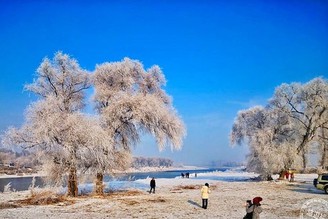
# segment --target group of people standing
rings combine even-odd
[[[289,171],[288,169],[285,173],[285,178],[290,182],[294,182],[294,170],[289,169]]]
[[[187,174],[181,173],[181,177],[184,178],[184,177],[189,178],[190,173],[189,172],[185,173]],[[197,175],[194,176],[197,177]]]
[[[246,215],[242,218],[245,219],[258,219],[260,218],[259,215],[262,211],[262,208],[260,203],[262,200],[262,198],[260,197],[256,197],[253,199],[253,203],[251,200],[247,200],[246,205]],[[207,209],[208,205],[208,201],[210,192],[209,184],[208,183],[204,183],[206,184],[201,188],[202,208],[205,209]],[[154,178],[152,178],[150,182],[150,189],[149,193],[155,193],[155,191],[156,183]]]

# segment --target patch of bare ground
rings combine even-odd
[[[75,201],[67,198],[66,196],[62,195],[56,194],[53,192],[46,190],[47,191],[34,192],[28,197],[24,199],[14,200],[12,200],[5,202],[0,203],[0,209],[17,208],[30,205],[51,205],[60,203],[63,205],[70,205],[75,203]]]
[[[282,214],[279,215],[286,217],[288,216],[289,217],[298,217],[300,214],[300,210],[298,209],[289,209],[291,210],[287,210],[280,213]]]
[[[133,196],[142,195],[146,193],[139,190],[120,190],[122,191],[118,191],[110,192],[104,195],[104,197],[110,197],[108,198],[114,197],[131,196]]]
[[[156,203],[163,203],[168,201],[163,198],[159,197],[158,198],[146,200],[149,202]]]
[[[120,201],[125,204],[130,206],[135,205],[141,204],[140,203],[140,202],[135,200],[125,199],[121,199]]]
[[[146,194],[146,193],[139,190],[119,190],[117,191],[111,191],[102,195],[95,194],[95,193],[79,195],[79,196],[75,198],[76,200],[80,199],[80,200],[92,198],[107,199],[120,198],[125,197],[142,195]]]
[[[199,185],[178,185],[180,186],[176,186],[171,190],[175,191],[173,190],[188,190],[199,189],[202,187]]]
[[[17,208],[22,206],[16,203],[10,202],[3,202],[5,203],[0,203],[0,210],[2,209]]]
[[[200,190],[202,186],[203,185],[181,185],[173,187],[170,191],[174,193],[175,191],[188,190]],[[211,190],[215,190],[217,187],[217,185],[214,185],[210,186],[210,188]]]
[[[62,195],[56,194],[50,191],[40,191],[42,192],[35,193],[31,195],[32,196],[25,199],[16,201],[18,203],[22,205],[47,205],[56,204],[62,202],[70,204],[73,204],[74,202],[73,200],[69,200],[66,196]]]

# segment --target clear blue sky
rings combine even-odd
[[[173,98],[173,103],[186,125],[188,133],[181,151],[173,152],[169,149],[159,153],[153,141],[146,137],[140,146],[134,151],[135,155],[169,157],[179,163],[201,165],[218,160],[244,161],[247,147],[230,148],[228,137],[234,118],[239,110],[259,104],[264,104],[272,95],[276,86],[284,82],[305,82],[317,76],[328,77],[328,1],[323,0],[257,1],[200,1],[193,0],[159,1],[124,1],[63,1],[30,1],[0,0],[0,131],[4,131],[9,125],[21,125],[24,118],[24,110],[35,98],[23,90],[24,84],[32,82],[35,71],[45,56],[52,58],[55,52],[60,50],[76,58],[83,68],[92,71],[96,65],[106,61],[118,61],[125,57],[141,60],[146,68],[157,63],[163,70],[168,82],[165,89]]]

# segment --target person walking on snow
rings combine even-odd
[[[201,191],[202,204],[202,208],[207,209],[208,204],[208,200],[210,191],[209,188],[209,184],[207,183],[206,182],[204,186],[202,186]]]
[[[151,193],[153,191],[154,194],[155,192],[156,183],[154,178],[155,177],[153,177],[150,182],[150,189],[149,193]]]

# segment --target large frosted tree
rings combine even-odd
[[[68,196],[78,196],[78,173],[92,172],[97,174],[96,193],[103,193],[103,174],[125,169],[130,163],[131,153],[131,147],[137,144],[144,133],[149,133],[155,137],[160,149],[170,144],[172,150],[180,148],[185,131],[184,125],[173,108],[169,97],[162,88],[165,83],[165,78],[158,66],[154,66],[148,70],[144,70],[140,62],[127,59],[121,62],[107,63],[97,66],[93,77],[80,67],[75,59],[71,58],[67,55],[58,52],[52,60],[45,58],[37,70],[36,78],[33,83],[26,86],[27,90],[37,95],[38,99],[28,107],[26,114],[26,120],[21,128],[9,128],[2,139],[5,145],[18,145],[25,148],[40,150],[49,176],[52,182],[61,182],[68,174]],[[98,115],[87,115],[81,112],[84,106],[85,91],[93,84],[95,89],[95,99]]]
[[[172,105],[171,99],[162,88],[165,84],[165,78],[161,70],[158,66],[153,66],[149,69],[145,70],[142,64],[138,61],[127,58],[119,62],[105,63],[97,66],[93,77],[93,81],[95,88],[95,94],[94,98],[99,114],[104,125],[104,128],[114,141],[114,148],[130,152],[132,147],[140,142],[141,135],[148,133],[155,137],[160,151],[169,145],[173,149],[179,149],[182,143],[182,139],[185,134],[185,129],[183,123],[177,114]],[[98,185],[101,185],[102,178],[101,175],[110,169],[110,165],[98,171]]]
[[[302,156],[303,165],[303,169],[305,169],[307,165],[307,155],[309,152],[309,147],[316,137],[319,138],[324,154],[326,157],[327,145],[326,147],[327,141],[325,133],[328,126],[328,85],[327,81],[321,78],[316,78],[304,84],[297,83],[287,84],[283,84],[277,88],[270,102],[270,107],[275,109],[290,118],[290,124],[294,130],[293,137],[296,141],[297,153]]]
[[[77,169],[80,162],[80,158],[84,156],[82,148],[88,146],[92,146],[86,127],[90,124],[89,119],[84,116],[80,111],[84,105],[84,91],[90,87],[91,83],[90,77],[88,73],[80,67],[76,60],[71,58],[67,55],[57,52],[52,60],[45,58],[37,70],[36,79],[33,83],[26,86],[27,90],[37,95],[39,99],[30,105],[26,114],[26,121],[20,129],[10,128],[6,133],[3,142],[7,145],[18,145],[24,148],[37,148],[42,150],[47,158],[51,160],[52,170],[56,167],[58,171],[52,171],[62,174],[68,171],[68,195],[72,196],[76,196],[78,191],[77,185]]]
[[[250,153],[248,157],[248,166],[262,175],[267,175],[291,168],[300,168],[305,169],[307,165],[307,159],[310,149],[313,145],[317,146],[317,152],[320,158],[320,166],[327,166],[328,142],[327,134],[328,126],[328,84],[326,80],[322,78],[316,78],[304,84],[297,83],[287,84],[283,84],[277,87],[273,96],[265,108],[261,107],[255,107],[239,112],[232,127],[231,136],[231,144],[242,144],[243,142],[249,145],[250,149]]]
[[[296,160],[294,148],[289,144],[286,143],[286,139],[289,139],[291,135],[291,131],[288,125],[288,118],[281,115],[270,109],[259,106],[240,111],[237,116],[234,122],[230,136],[230,141],[232,145],[236,144],[240,145],[244,143],[249,146],[249,154],[247,158],[247,170],[259,173],[262,179],[271,179],[271,174],[278,173],[287,168],[291,168],[295,164],[294,160]]]

